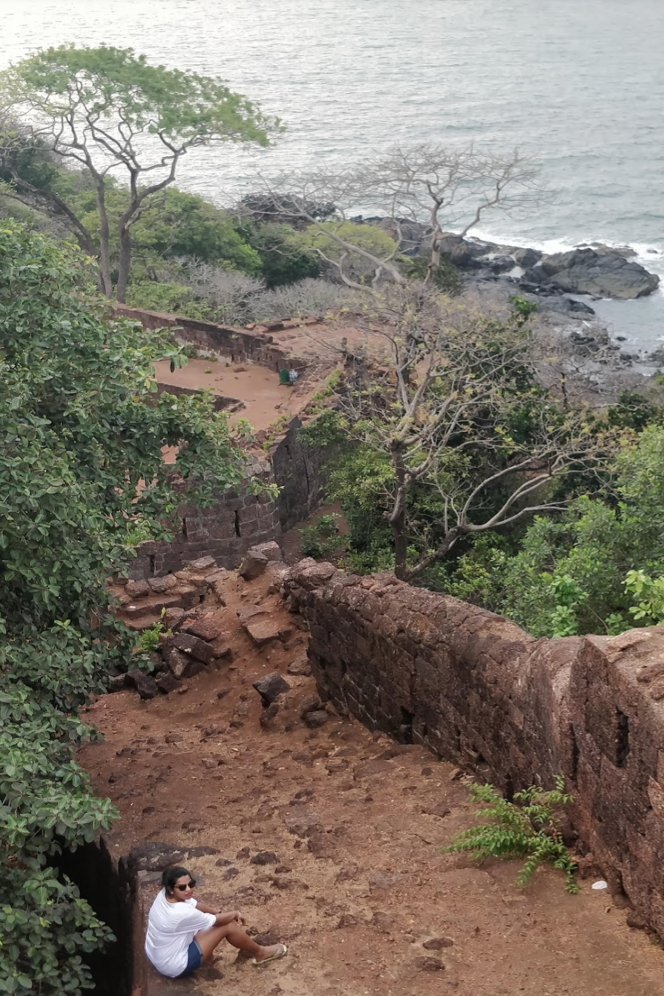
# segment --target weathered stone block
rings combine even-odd
[[[177,587],[178,583],[177,579],[172,575],[166,575],[162,577],[154,577],[149,579],[148,583],[152,592],[159,594],[164,594]]]
[[[257,548],[252,546],[247,552],[243,560],[238,572],[243,579],[248,581],[253,580],[263,574],[268,564],[268,557]]]
[[[220,624],[209,617],[204,616],[187,624],[182,627],[183,631],[208,642],[214,641],[222,632],[222,628]]]
[[[171,646],[199,661],[207,665],[211,664],[214,657],[214,652],[211,646],[204,640],[197,637],[189,633],[178,633],[170,639]]]
[[[277,562],[281,561],[282,557],[281,549],[276,541],[272,540],[271,541],[265,542],[256,547],[260,552],[266,556],[269,562]]]
[[[285,680],[278,672],[274,672],[263,677],[253,684],[253,688],[258,692],[261,697],[262,703],[265,708],[271,705],[279,695],[289,691],[291,686]]]
[[[184,619],[185,613],[184,609],[179,607],[173,607],[165,610],[162,620],[165,630],[174,630],[179,626],[180,622]]]
[[[164,658],[171,674],[175,679],[179,680],[189,675],[192,659],[172,646],[164,649]]]
[[[156,680],[157,686],[160,693],[164,694],[168,694],[180,687],[181,682],[171,673],[166,673]]]
[[[138,670],[134,670],[127,673],[125,677],[125,682],[127,686],[136,688],[141,699],[148,700],[157,696],[158,692],[158,687],[156,681],[152,676]]]
[[[139,599],[148,596],[150,593],[150,587],[147,580],[139,580],[137,581],[131,580],[126,583],[125,590],[128,596],[133,599]]]
[[[194,571],[205,571],[213,568],[217,565],[213,556],[205,556],[189,561],[185,561],[185,566],[189,566]]]
[[[260,647],[267,643],[276,639],[286,638],[287,632],[280,621],[269,618],[264,618],[249,622],[244,628],[255,644]]]

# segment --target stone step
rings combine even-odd
[[[149,613],[161,613],[162,609],[177,607],[185,609],[189,609],[200,603],[206,588],[190,586],[180,586],[179,590],[163,594],[154,594],[123,605],[118,614],[123,618],[131,618]]]
[[[161,621],[161,612],[153,613],[126,618],[120,613],[118,619],[124,623],[126,627],[133,631],[140,632],[145,631]]]

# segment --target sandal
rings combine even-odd
[[[281,951],[265,959],[258,961],[254,958],[252,958],[252,964],[256,967],[260,967],[274,961],[285,957],[288,951],[286,944],[281,944]]]

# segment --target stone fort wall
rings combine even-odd
[[[550,788],[555,774],[562,773],[576,799],[571,817],[582,848],[589,850],[615,893],[624,892],[645,921],[664,939],[664,626],[633,630],[616,637],[534,639],[509,621],[477,607],[396,581],[390,574],[361,578],[344,575],[331,565],[305,560],[292,569],[285,583],[292,610],[304,614],[310,628],[309,654],[320,693],[368,725],[404,742],[421,742],[441,757],[473,769],[508,795],[536,782]]]
[[[220,567],[231,569],[238,566],[245,552],[254,545],[271,541],[280,542],[283,533],[307,518],[318,505],[322,492],[323,474],[321,453],[301,443],[298,432],[302,422],[294,417],[284,434],[279,437],[257,469],[257,474],[267,483],[276,484],[279,490],[275,500],[266,492],[256,495],[231,491],[220,494],[217,502],[209,507],[188,504],[185,499],[177,511],[175,534],[170,541],[147,541],[138,545],[136,558],[129,563],[129,576],[134,580],[145,580],[179,570],[186,562],[207,555],[213,556]]]
[[[322,460],[318,453],[302,445],[298,439],[300,420],[296,417],[275,441],[257,473],[268,484],[276,484],[279,489],[278,497],[273,501],[267,493],[257,495],[229,492],[221,494],[215,505],[205,508],[183,502],[177,511],[175,534],[170,541],[139,543],[136,557],[129,566],[129,576],[135,580],[143,580],[178,570],[188,561],[207,555],[213,556],[219,565],[228,569],[237,567],[247,549],[254,545],[274,540],[280,542],[282,534],[307,517],[318,506],[322,489]],[[115,305],[114,316],[139,321],[146,329],[173,328],[179,340],[228,356],[232,362],[247,360],[277,371],[288,364],[302,370],[302,363],[292,361],[267,333],[258,334],[179,316]],[[232,411],[242,407],[241,399],[218,397],[213,401],[216,409]],[[158,393],[195,394],[195,390],[158,383]]]
[[[271,369],[278,370],[283,367],[287,359],[287,355],[273,340],[269,334],[252,334],[246,331],[170,314],[132,308],[125,305],[115,304],[113,311],[114,317],[131,319],[140,322],[146,329],[171,328],[177,330],[177,338],[184,342],[191,343],[202,349],[209,349],[229,357],[232,362],[248,360]]]

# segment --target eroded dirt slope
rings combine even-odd
[[[233,992],[239,996],[430,996],[450,991],[465,996],[660,996],[664,990],[664,953],[642,932],[628,929],[625,912],[583,880],[579,897],[565,895],[560,877],[546,869],[525,892],[513,887],[517,868],[513,863],[473,866],[464,858],[440,853],[455,833],[475,822],[463,777],[417,746],[399,746],[333,714],[322,727],[311,730],[298,718],[316,692],[311,677],[286,673],[289,665],[301,666],[307,638],[269,590],[275,568],[250,584],[229,573],[224,589],[225,607],[214,607],[233,648],[234,658],[187,681],[185,689],[143,703],[132,690],[101,697],[88,715],[106,735],[105,743],[86,747],[80,755],[98,793],[111,796],[122,814],[112,837],[119,854],[142,842],[161,841],[180,848],[205,847],[214,851],[188,862],[199,883],[198,895],[243,912],[254,927],[290,944],[287,959],[257,971],[226,948],[220,961],[191,980],[170,983],[167,991],[184,994]],[[258,649],[238,624],[237,610],[250,603],[270,607],[280,619],[282,637]],[[281,672],[292,687],[270,730],[261,726],[262,705],[251,683],[272,670]]]

